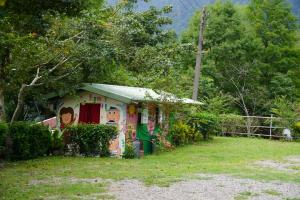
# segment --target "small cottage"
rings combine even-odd
[[[115,140],[111,142],[110,150],[112,154],[121,155],[124,151],[126,138],[129,138],[133,140],[138,139],[140,140],[145,154],[152,152],[149,147],[152,135],[159,132],[161,123],[166,117],[158,105],[163,102],[174,103],[179,101],[186,104],[199,104],[201,103],[190,99],[180,99],[171,94],[164,93],[160,95],[151,89],[143,88],[101,84],[84,84],[84,86],[78,91],[76,96],[65,96],[61,98],[53,98],[50,101],[50,107],[57,112],[56,123],[56,128],[62,130],[67,126],[82,123],[107,124],[117,126],[119,131],[119,135]]]

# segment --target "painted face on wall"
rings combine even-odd
[[[61,116],[62,120],[62,123],[65,124],[70,124],[72,121],[72,114],[70,113],[66,113]]]
[[[63,127],[67,125],[71,125],[74,121],[75,120],[74,117],[74,112],[73,108],[69,107],[65,108],[67,107],[63,107],[60,111],[60,120],[61,124]]]
[[[107,122],[110,123],[119,123],[120,117],[120,113],[119,109],[118,109],[114,107],[110,107],[110,108],[107,112]]]

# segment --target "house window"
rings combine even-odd
[[[100,104],[80,104],[79,122],[80,123],[88,123],[99,124],[100,122]]]

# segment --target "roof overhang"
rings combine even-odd
[[[203,105],[203,103],[201,102],[186,98],[177,98],[174,94],[168,93],[161,91],[155,91],[151,89],[147,88],[134,87],[114,85],[103,84],[89,83],[84,83],[82,87],[78,89],[93,93],[113,99],[122,102],[129,104],[129,103],[148,102],[162,103],[169,104],[176,104],[174,103],[182,104]],[[49,94],[47,97],[48,99],[53,97],[62,96],[62,95]]]

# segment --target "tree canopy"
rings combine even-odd
[[[284,0],[268,1],[259,1],[253,0],[246,6],[238,6],[229,1],[225,2],[218,1],[213,5],[209,6],[209,17],[205,33],[205,57],[203,73],[204,77],[208,77],[212,79],[214,84],[223,94],[227,94],[234,97],[236,104],[240,107],[243,114],[268,114],[272,105],[272,100],[283,95],[287,97],[290,101],[295,101],[299,96],[299,85],[297,75],[299,72],[300,51],[296,45],[297,41],[296,37],[297,23],[296,18],[293,14],[289,4]],[[195,44],[197,40],[199,20],[199,12],[191,20],[189,28],[183,33],[182,40],[185,44],[189,42]],[[201,86],[204,93],[207,88]],[[210,96],[218,95],[214,93]]]
[[[200,12],[196,12],[190,21],[190,25],[179,38],[173,30],[167,28],[173,22],[168,16],[172,11],[172,5],[160,8],[152,7],[143,11],[137,11],[133,8],[137,1],[121,1],[113,6],[109,6],[102,0],[57,0],[53,1],[33,0],[22,1],[10,0],[0,4],[0,106],[0,113],[4,113],[9,121],[15,112],[14,120],[24,119],[24,105],[43,104],[45,95],[52,92],[59,94],[71,93],[84,82],[90,82],[149,87],[175,93],[180,96],[192,97],[193,77],[198,38]],[[253,114],[267,114],[271,112],[272,100],[284,96],[289,101],[294,102],[299,100],[300,88],[300,67],[299,33],[297,21],[286,0],[252,0],[245,6],[236,5],[229,1],[219,1],[208,6],[209,15],[204,35],[204,58],[203,76],[200,82],[200,100],[207,102],[206,109],[213,110],[223,104],[229,108],[222,108],[220,112],[235,112],[248,115]]]

